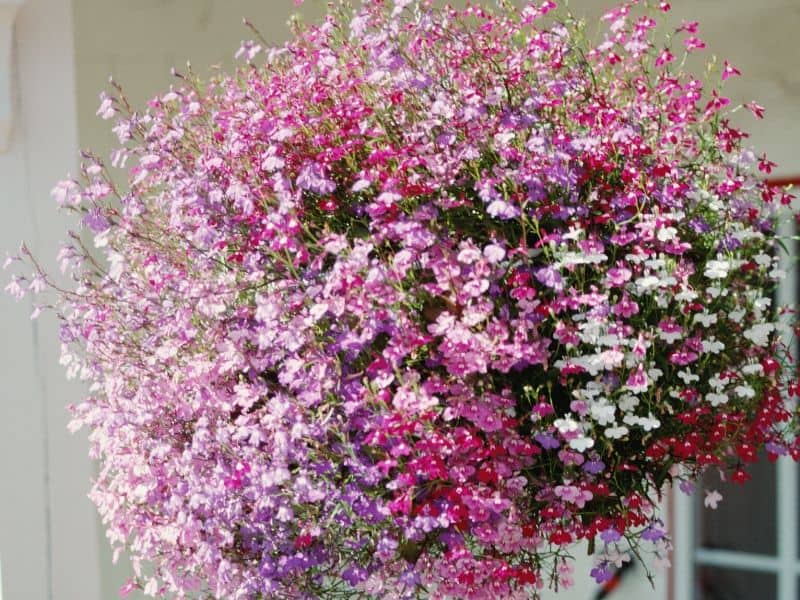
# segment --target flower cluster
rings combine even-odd
[[[601,582],[633,552],[649,548],[665,562],[670,545],[655,505],[665,483],[692,480],[711,467],[742,481],[760,450],[796,456],[795,417],[784,400],[797,392],[771,294],[780,278],[775,214],[790,196],[763,183],[759,173],[772,165],[741,146],[746,134],[730,125],[726,98],[677,66],[680,55],[703,49],[695,23],[684,24],[672,37],[680,51],[660,42],[654,10],[630,1],[605,15],[606,35],[597,46],[585,41],[582,25],[548,0],[523,7],[439,9],[415,0],[368,0],[360,7],[334,4],[322,25],[296,29],[294,39],[279,49],[246,42],[237,73],[202,84],[192,75],[138,113],[119,90],[103,98],[99,115],[113,120],[120,143],[108,165],[87,154],[80,179],[63,181],[53,190],[59,205],[80,214],[101,259],[75,233],[58,257],[76,285],[62,288],[40,269],[8,286],[13,293],[56,287],[65,367],[90,385],[88,398],[73,408],[75,428],[86,427],[101,470],[92,492],[114,545],[129,552],[145,593],[234,598],[451,598],[533,598],[543,586],[570,584],[569,548],[584,539],[597,556],[592,575]],[[127,169],[127,186],[116,186],[112,169]],[[716,74],[723,80],[739,73],[728,63]]]

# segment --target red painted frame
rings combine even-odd
[[[794,176],[776,177],[767,179],[767,183],[772,186],[775,187],[796,186],[800,186],[800,175],[792,175]]]

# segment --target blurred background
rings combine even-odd
[[[99,95],[112,75],[135,106],[143,107],[149,98],[177,83],[170,73],[172,66],[182,71],[189,59],[196,74],[208,75],[216,68],[231,69],[241,40],[251,35],[241,22],[245,16],[276,45],[288,37],[287,19],[295,12],[314,22],[325,12],[322,0],[308,0],[299,8],[290,0],[0,0],[0,251],[14,251],[23,238],[49,269],[56,270],[54,256],[68,226],[48,195],[55,182],[77,168],[79,147],[106,158],[115,140],[108,123],[95,116]],[[87,457],[86,433],[68,434],[66,405],[81,399],[81,385],[66,383],[58,359],[59,348],[54,319],[28,320],[32,307],[0,295],[0,504],[0,597],[4,600],[92,600],[116,598],[130,571],[124,559],[114,566],[101,524],[86,496],[95,467]],[[716,482],[704,482],[699,488],[718,489],[727,497],[716,512],[702,508],[702,492],[694,499],[666,492],[664,509],[675,541],[672,570],[656,576],[653,588],[639,565],[626,570],[614,589],[599,590],[587,576],[591,562],[579,548],[574,588],[558,595],[558,599],[661,600],[800,600],[800,554],[797,469],[790,463],[757,467],[751,484],[730,494]],[[668,22],[701,21],[700,37],[709,45],[703,61],[715,55],[740,69],[743,77],[730,80],[725,90],[734,105],[755,100],[767,108],[765,121],[755,122],[748,111],[739,111],[733,119],[751,134],[750,143],[780,165],[772,175],[790,184],[800,175],[800,77],[797,42],[800,32],[800,0],[674,0]],[[570,8],[594,23],[611,0],[570,0]],[[796,298],[794,282],[782,293],[787,300]],[[702,60],[689,65],[701,74]]]

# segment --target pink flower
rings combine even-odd
[[[665,49],[658,55],[654,64],[658,67],[665,65],[674,61],[674,56],[669,50]]]
[[[686,50],[690,52],[696,50],[700,49],[704,49],[707,45],[700,38],[693,36],[684,39],[684,43]]]
[[[637,394],[646,392],[649,388],[649,380],[641,364],[639,364],[636,370],[629,375],[626,384],[626,388],[633,393]]]
[[[724,67],[722,71],[721,77],[723,82],[732,76],[740,76],[741,72],[736,68],[734,67],[726,60],[724,63]]]
[[[744,106],[750,110],[755,117],[759,119],[763,119],[765,112],[765,108],[753,100],[752,102],[746,103]]]
[[[639,307],[637,303],[625,294],[619,302],[613,306],[613,311],[616,315],[627,318],[639,313]]]
[[[632,274],[631,270],[625,267],[613,267],[607,271],[607,277],[608,285],[618,287],[622,286],[631,279]]]
[[[669,361],[673,364],[681,366],[685,366],[694,362],[698,359],[698,355],[694,352],[685,350],[681,350],[673,352],[669,355]]]

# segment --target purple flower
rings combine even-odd
[[[688,222],[689,226],[694,232],[699,234],[703,233],[707,233],[711,231],[711,228],[707,222],[703,219],[699,217],[694,217]]]
[[[765,449],[770,453],[780,456],[784,456],[788,454],[787,448],[784,444],[780,444],[773,442],[767,442],[765,445]]]
[[[730,252],[736,250],[742,246],[742,242],[731,234],[727,234],[720,242],[718,246],[718,251],[726,251]]]
[[[369,571],[358,565],[353,565],[342,571],[342,578],[353,587],[366,580],[369,575]]]
[[[546,450],[549,450],[559,448],[561,444],[558,439],[554,436],[550,434],[546,433],[539,433],[534,436],[536,441],[540,444],[540,446]]]
[[[311,191],[321,195],[332,194],[336,189],[336,184],[325,176],[324,168],[316,162],[308,162],[300,169],[296,183],[299,188]]]
[[[665,537],[666,531],[662,528],[654,524],[652,524],[642,531],[641,535],[642,539],[652,542],[657,542]]]
[[[621,534],[614,528],[610,528],[605,530],[600,533],[600,538],[607,544],[613,543],[619,541],[621,538]]]
[[[109,228],[109,222],[100,208],[94,207],[83,218],[82,223],[94,233],[99,233],[105,231]]]
[[[582,469],[588,473],[596,475],[604,471],[606,467],[605,463],[599,459],[587,460],[582,466]]]
[[[544,267],[536,271],[535,274],[536,279],[541,283],[557,291],[563,290],[563,280],[559,271],[553,267]]]
[[[614,573],[613,569],[609,563],[604,562],[599,565],[591,569],[590,574],[595,580],[598,584],[602,584],[612,579]]]

